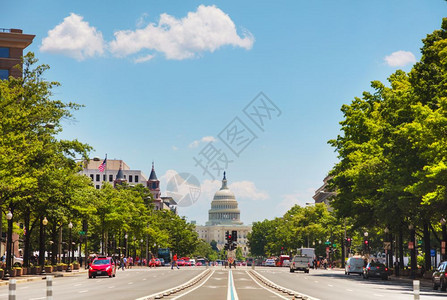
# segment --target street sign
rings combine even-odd
[[[414,249],[414,243],[410,241],[409,243],[408,241],[408,249],[411,249],[409,250]]]
[[[418,240],[417,244],[420,245],[422,245],[422,240]]]
[[[335,248],[337,247],[337,244],[335,244],[331,245]]]
[[[85,231],[79,231],[80,236],[81,235],[85,235]]]
[[[435,257],[436,255],[436,250],[435,249],[431,249],[430,252],[431,257]]]
[[[330,245],[332,243],[330,241],[326,241],[325,244],[326,245]]]
[[[384,242],[383,244],[384,250],[391,250],[391,242]]]

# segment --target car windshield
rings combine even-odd
[[[110,260],[108,259],[99,259],[97,260],[96,260],[92,263],[95,265],[99,265],[110,264]]]

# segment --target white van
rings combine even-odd
[[[345,267],[345,274],[349,275],[353,273],[355,273],[361,275],[363,274],[363,270],[365,262],[363,258],[361,257],[350,257],[347,261]]]

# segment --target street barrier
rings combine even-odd
[[[8,299],[11,300],[15,300],[16,298],[16,279],[9,279],[9,294]]]
[[[52,284],[53,276],[47,276],[46,281],[46,285],[47,289],[46,290],[47,300],[52,300],[53,298],[53,293]]]
[[[420,298],[420,281],[418,280],[413,280],[413,288],[414,296],[414,300],[419,300]]]

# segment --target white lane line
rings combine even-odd
[[[85,293],[89,291],[87,290],[82,290],[84,291],[80,291],[77,293]]]
[[[148,279],[144,278],[141,280],[145,281]]]
[[[329,287],[333,287],[333,285],[332,284],[328,284]]]
[[[373,294],[374,296],[379,297],[383,297],[383,295],[379,294]]]
[[[73,285],[76,287],[77,286],[79,286],[84,285],[80,283],[78,284]]]
[[[227,300],[239,300],[237,293],[234,286],[234,282],[232,272],[232,270],[229,270],[228,275],[228,283],[227,296]]]
[[[287,298],[269,289],[268,289],[260,284],[261,283],[257,283],[259,282],[253,278],[251,274],[250,275],[248,271],[246,271],[246,272],[252,280],[262,288],[270,292],[283,299],[290,299],[288,298]]]
[[[209,276],[199,285],[196,287],[195,287],[189,291],[185,292],[185,293],[178,296],[172,299],[173,300],[175,300],[195,290],[200,287],[207,282],[209,278],[213,275],[215,271],[213,270]]]
[[[129,284],[133,284],[133,282],[129,282],[128,284],[131,285]]]
[[[354,290],[348,289],[345,290],[351,292]]]

